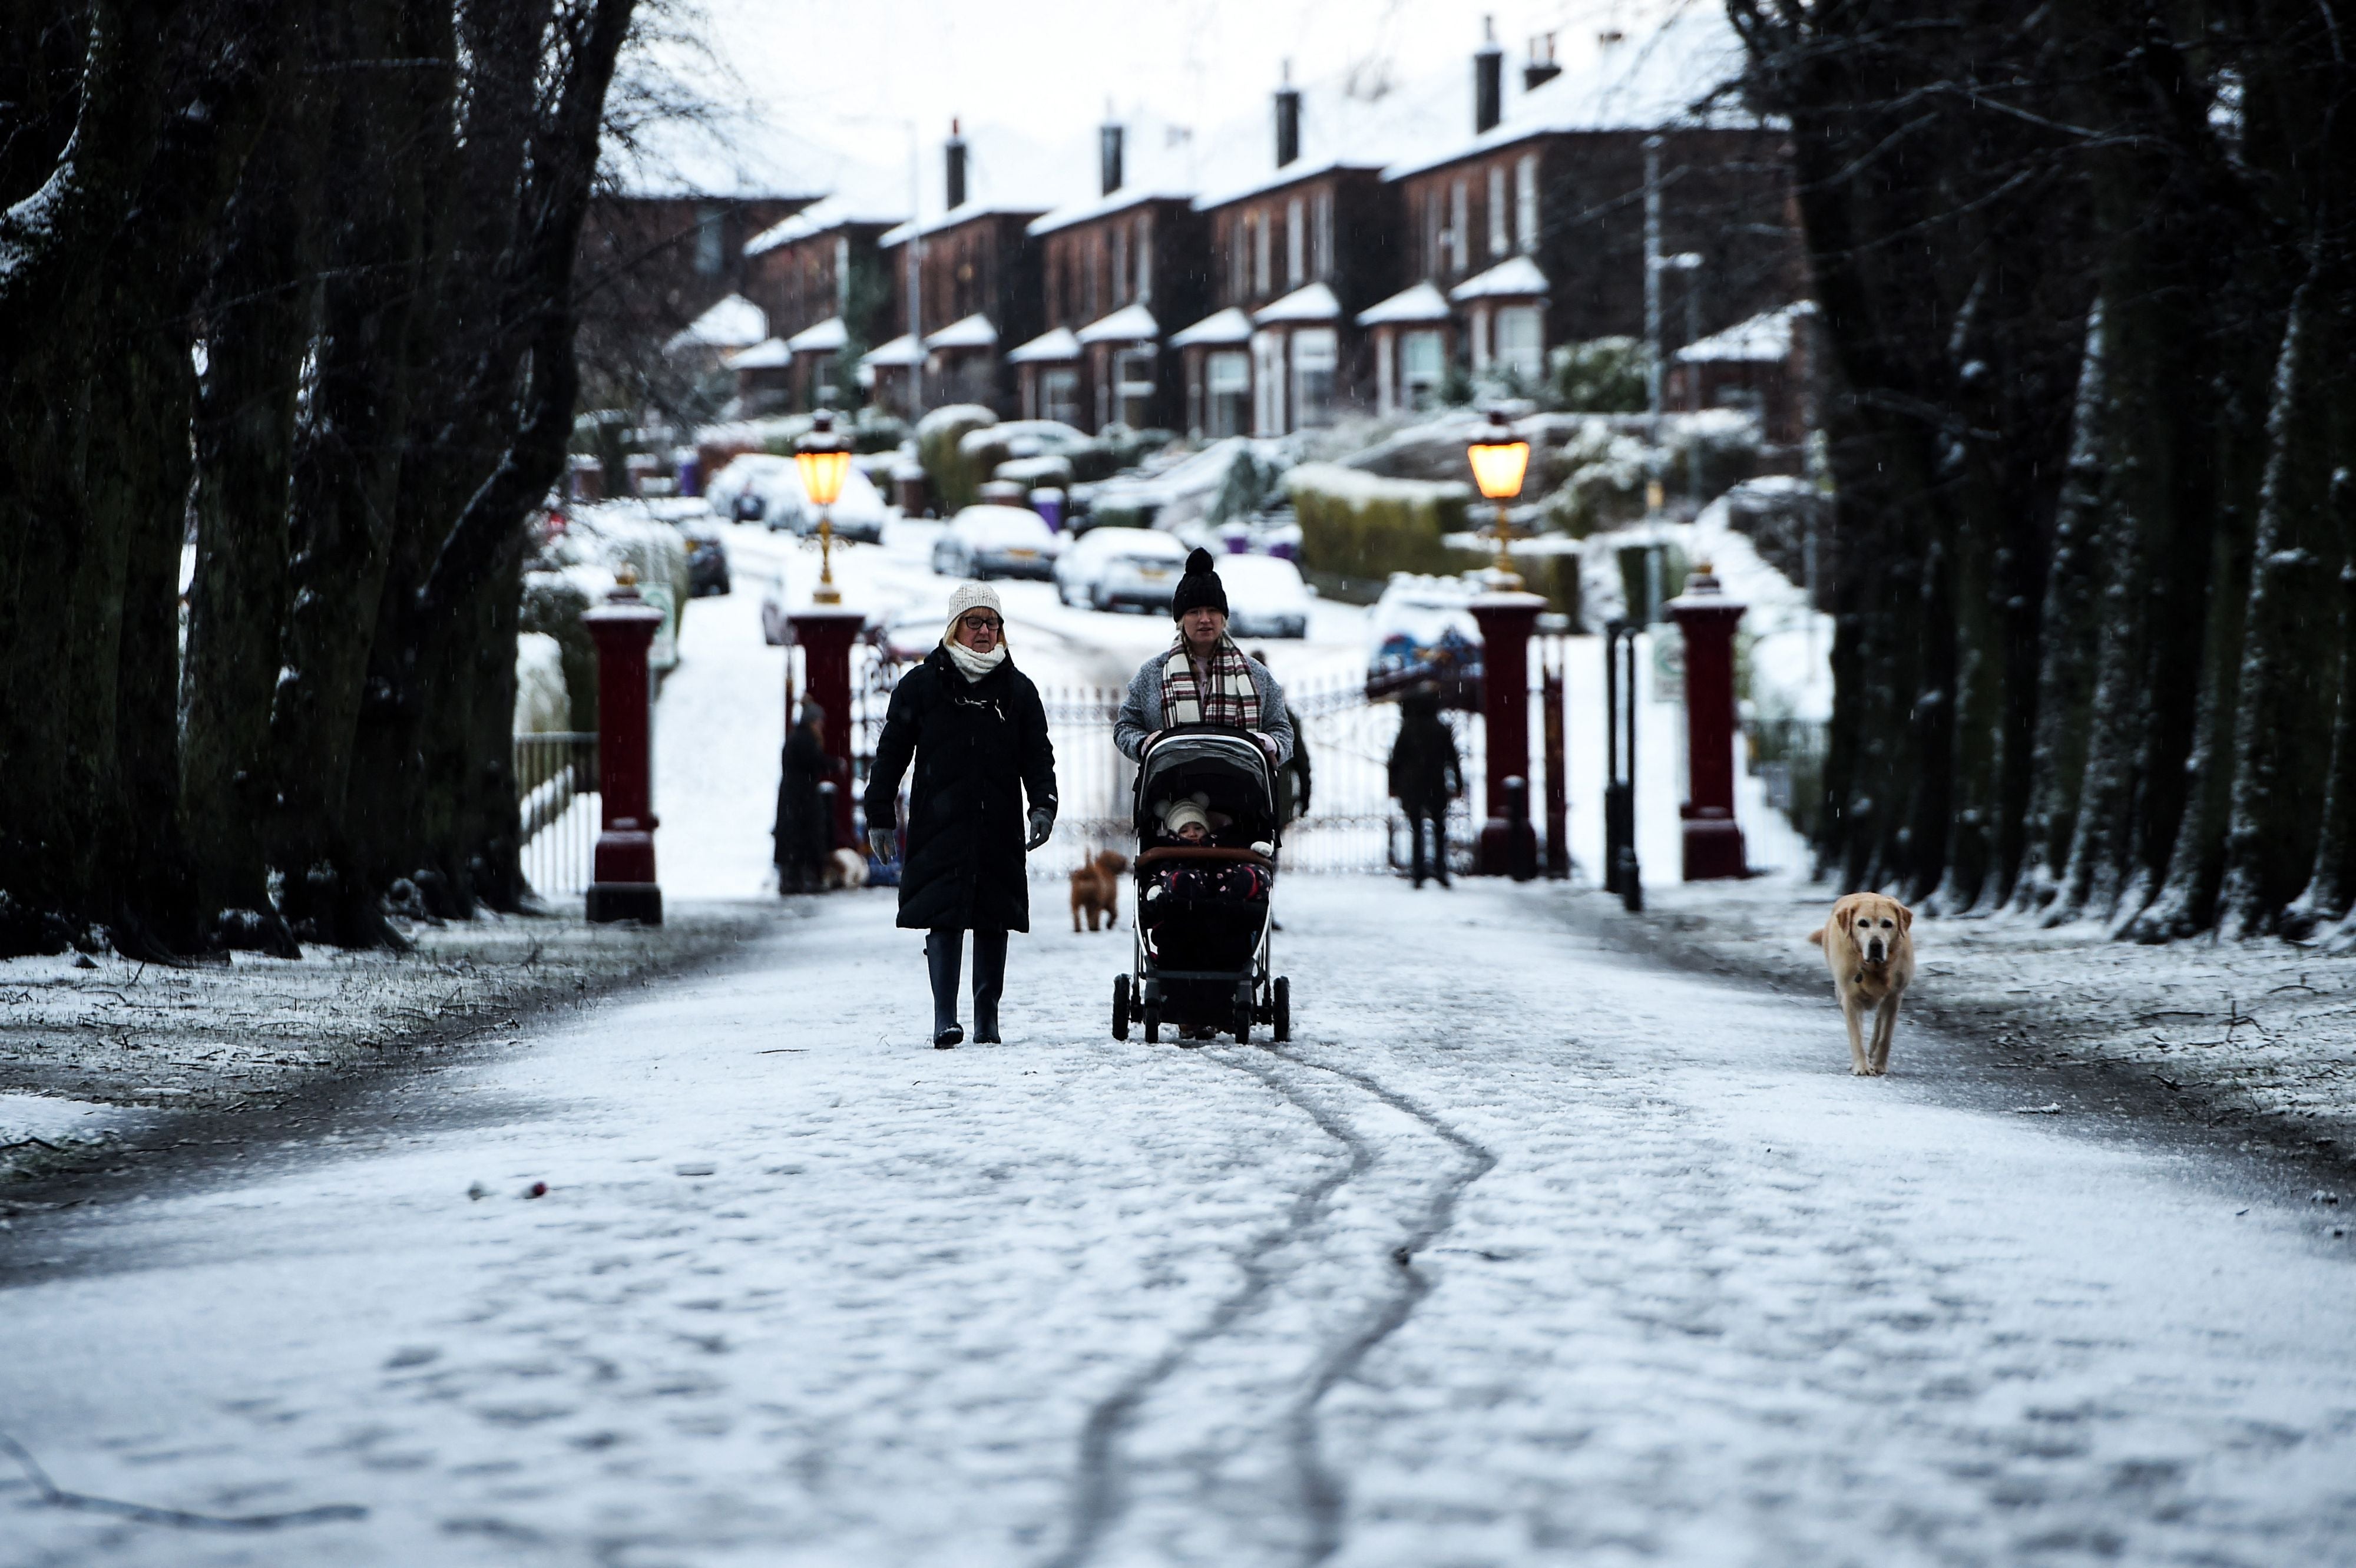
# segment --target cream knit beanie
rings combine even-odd
[[[985,608],[999,616],[1001,622],[1000,642],[1002,647],[1005,639],[1003,607],[995,590],[984,583],[967,582],[958,585],[951,595],[942,642],[946,645],[953,643],[958,624],[964,614],[974,608]]]

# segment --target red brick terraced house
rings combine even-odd
[[[1006,355],[1017,368],[1022,417],[1058,421],[1094,432],[1116,424],[1132,428],[1185,429],[1188,418],[1182,352],[1172,341],[1172,328],[1200,318],[1208,295],[1204,222],[1190,196],[1163,183],[1127,183],[1127,127],[1109,124],[1099,130],[1099,194],[1087,201],[1065,206],[1031,223],[1029,232],[1041,248],[1045,329]]]
[[[1554,347],[1601,337],[1645,335],[1648,189],[1658,202],[1664,358],[1688,341],[1798,297],[1805,274],[1791,194],[1785,134],[1734,109],[1689,107],[1733,74],[1740,46],[1721,16],[1697,7],[1644,36],[1604,35],[1591,64],[1567,72],[1535,56],[1511,113],[1502,113],[1502,56],[1492,43],[1476,55],[1473,135],[1460,144],[1391,166],[1384,177],[1398,197],[1406,268],[1402,290],[1359,313],[1357,323],[1371,334],[1376,406],[1387,414],[1429,403],[1451,364],[1481,377],[1535,386]]]
[[[780,405],[796,413],[822,406],[847,407],[861,401],[851,375],[861,357],[889,336],[894,322],[894,292],[879,240],[905,218],[863,211],[839,199],[829,198],[761,233],[745,246],[744,294],[767,313],[772,338],[730,360],[746,394],[774,389]]]

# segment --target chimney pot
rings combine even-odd
[[[1108,123],[1100,128],[1100,163],[1101,194],[1109,197],[1120,188],[1124,179],[1123,154],[1124,150],[1124,129],[1120,124]]]
[[[1301,102],[1299,91],[1290,82],[1290,61],[1286,60],[1283,67],[1282,83],[1275,96],[1276,166],[1280,168],[1287,166],[1300,156]]]
[[[1474,128],[1477,136],[1496,127],[1502,117],[1502,52],[1494,38],[1494,17],[1484,17],[1484,39],[1473,59],[1475,107]]]
[[[967,145],[959,132],[959,122],[953,118],[950,136],[945,146],[945,207],[950,210],[964,206],[967,199]]]

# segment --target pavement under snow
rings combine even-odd
[[[1829,1004],[1810,1005],[1603,950],[1569,926],[1559,889],[1491,886],[1416,893],[1384,879],[1290,877],[1282,890],[1299,1036],[1286,1048],[1115,1044],[1105,1015],[1129,938],[1044,929],[1013,945],[1006,1045],[927,1049],[920,953],[883,891],[805,901],[774,936],[722,970],[527,1033],[519,1046],[289,1121],[237,1169],[196,1168],[126,1200],[18,1218],[1,1251],[0,1411],[59,1488],[221,1515],[355,1504],[366,1516],[238,1532],[177,1528],[43,1505],[29,1484],[0,1481],[0,1563],[451,1564],[1687,1563],[2333,1563],[2356,1559],[2356,1349],[2347,1334],[2351,1259],[2324,1209],[2259,1171],[2164,1143],[2093,1136],[1901,1051],[1899,1077],[1855,1080]]]

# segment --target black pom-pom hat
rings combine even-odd
[[[1215,570],[1213,556],[1205,549],[1196,548],[1188,556],[1182,579],[1173,595],[1172,608],[1173,619],[1182,618],[1189,609],[1200,607],[1214,607],[1223,615],[1228,614],[1228,604],[1223,584]]]

